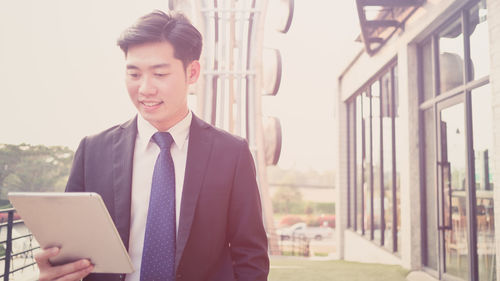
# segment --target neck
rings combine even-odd
[[[189,111],[190,110],[186,108],[186,109],[181,111],[180,113],[175,115],[175,118],[170,119],[163,122],[158,122],[152,123],[150,124],[158,130],[158,131],[163,132],[167,131],[181,121],[188,115]]]

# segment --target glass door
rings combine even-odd
[[[491,86],[488,84],[481,87],[473,89],[471,93],[471,105],[473,134],[474,167],[475,167],[474,175],[475,201],[475,210],[476,227],[471,230],[477,237],[476,242],[477,246],[478,278],[479,281],[496,281],[496,253],[495,249],[494,204],[494,198],[493,193],[495,181],[493,174],[495,163],[493,150],[494,146],[493,141],[493,120]]]
[[[469,275],[468,224],[468,206],[467,162],[464,95],[459,96],[445,101],[438,105],[438,160],[437,164],[438,172],[438,224],[440,245],[439,258],[440,275],[467,280]]]

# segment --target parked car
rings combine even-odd
[[[0,213],[0,224],[2,223],[6,223],[8,220],[8,213],[6,212],[4,213]],[[15,213],[14,211],[13,217],[13,221],[20,220],[21,218],[16,211]]]
[[[314,227],[307,226],[305,222],[299,222],[289,227],[283,228],[277,230],[277,234],[280,236],[281,240],[287,240],[293,237],[305,237],[309,239],[321,240],[327,238],[333,237],[333,228],[324,226]]]

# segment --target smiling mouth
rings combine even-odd
[[[162,101],[156,102],[152,102],[140,101],[140,103],[146,107],[154,107],[159,105],[163,103]]]

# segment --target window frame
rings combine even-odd
[[[482,0],[473,0],[466,3],[443,24],[436,28],[427,36],[417,44],[418,55],[419,113],[419,135],[420,145],[423,145],[424,111],[433,108],[436,122],[438,107],[447,101],[462,96],[465,106],[465,129],[467,133],[466,142],[466,160],[467,174],[466,178],[468,187],[467,193],[468,215],[467,225],[468,245],[469,280],[478,280],[477,232],[475,228],[477,217],[476,202],[474,153],[471,96],[472,91],[490,83],[490,74],[478,78],[473,80],[471,73],[473,63],[471,59],[470,44],[469,16],[471,9]],[[463,38],[463,60],[463,78],[462,84],[444,92],[440,93],[439,44],[439,36],[449,25],[457,20],[461,22],[461,30]],[[443,257],[438,257],[438,271],[429,267],[427,259],[428,251],[427,233],[423,230],[427,227],[427,217],[425,210],[427,205],[426,194],[426,182],[422,181],[420,186],[421,198],[421,211],[422,257],[421,261],[425,271],[444,280],[454,280],[455,277],[448,275],[443,269],[440,261]],[[432,76],[431,87],[433,91],[431,98],[424,100],[424,92],[425,87],[423,76],[423,46],[431,40]],[[425,155],[423,147],[420,151],[420,174],[425,177]],[[434,161],[438,158],[437,149]],[[440,240],[438,244],[442,247]]]
[[[348,181],[347,196],[348,206],[348,219],[347,228],[356,232],[361,231],[360,235],[372,241],[377,245],[396,254],[399,252],[398,243],[398,228],[397,223],[399,214],[397,206],[397,197],[396,140],[395,136],[396,130],[395,118],[396,106],[396,84],[397,56],[383,67],[352,96],[346,101],[348,132],[347,143],[348,147],[347,160],[348,167],[347,171]],[[391,163],[384,163],[383,154],[384,150],[383,143],[384,132],[382,124],[383,87],[382,78],[388,74],[390,78],[389,95],[391,125],[390,138],[392,154],[390,159]],[[393,182],[391,188],[392,200],[391,204],[392,212],[391,223],[392,247],[388,248],[384,246],[386,242],[386,225],[384,205],[384,174],[383,165],[392,165],[389,180]],[[373,147],[373,138],[371,125],[372,113],[372,106],[371,87],[378,83],[380,96],[379,109],[380,126],[379,137],[379,147]],[[380,157],[379,162],[380,197],[374,198],[373,188],[374,168],[372,156],[374,149],[378,149]],[[374,214],[373,201],[378,199],[381,203],[380,210],[380,240],[375,240],[374,229]],[[367,105],[369,109],[369,115],[366,120],[361,112],[361,136],[358,136],[357,126],[359,122],[358,117],[357,97],[361,98],[360,110],[364,111]],[[369,180],[365,178],[365,160],[370,162]],[[368,181],[369,202],[365,202],[364,185]],[[358,228],[358,203],[361,203],[361,229]],[[362,151],[357,151],[357,137],[362,137]],[[363,179],[358,183],[358,171],[360,167]],[[364,102],[362,96],[366,93],[369,99],[369,103]],[[370,226],[367,228],[364,222],[368,214]],[[358,153],[362,153],[361,163],[357,163]],[[369,156],[364,149],[365,145],[369,145]],[[361,202],[356,201],[361,193]],[[350,211],[354,205],[353,213]]]

